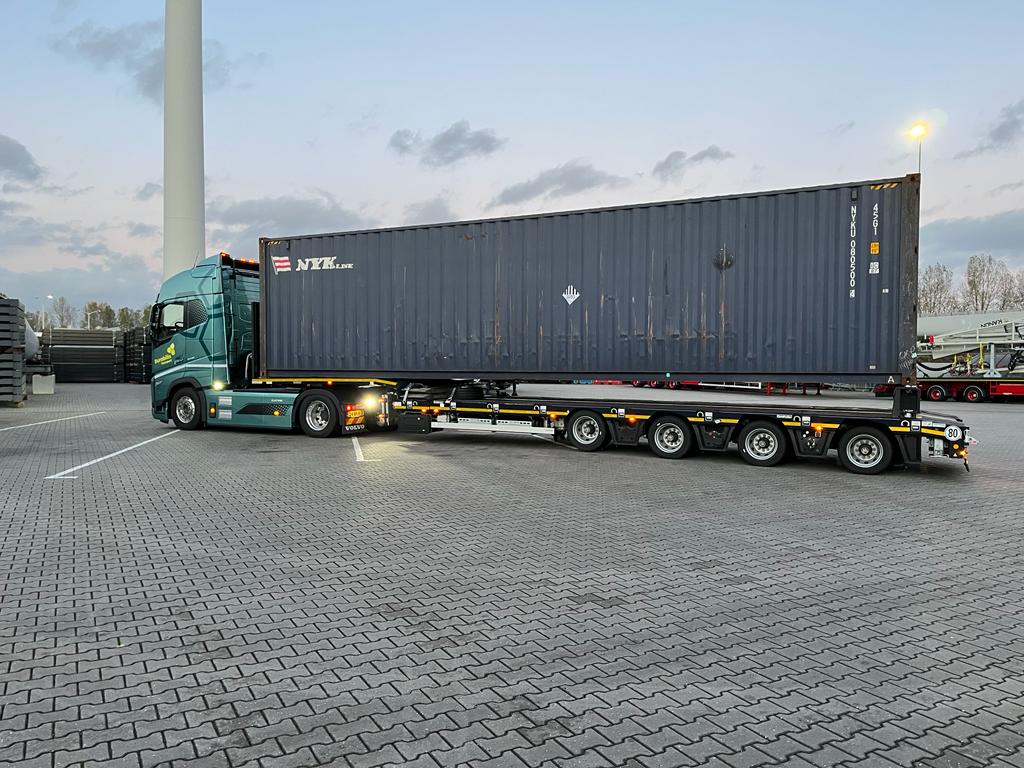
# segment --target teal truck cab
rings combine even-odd
[[[152,416],[164,422],[172,421],[179,429],[195,429],[205,426],[234,426],[289,430],[299,428],[313,437],[364,431],[367,419],[378,418],[382,382],[371,380],[336,381],[307,379],[283,381],[258,378],[256,362],[258,332],[259,264],[254,260],[240,259],[221,253],[165,280],[149,317],[153,347],[151,391]]]

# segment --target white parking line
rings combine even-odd
[[[356,457],[357,462],[379,462],[381,459],[366,459],[363,454],[362,450],[357,437],[353,436],[351,439],[352,444]]]
[[[58,422],[68,420],[83,418],[88,416],[105,414],[107,412],[94,412],[92,413],[60,418],[27,424],[0,428],[0,432],[5,431],[30,427]]]
[[[78,476],[69,474],[122,454],[147,444],[171,435],[176,434],[176,431],[169,431],[157,436],[85,463],[46,477],[45,479],[76,479]]]

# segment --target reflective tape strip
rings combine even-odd
[[[323,383],[330,382],[382,384],[392,386],[396,386],[398,382],[373,378],[334,378],[320,377],[318,378],[288,377],[282,378],[263,378],[253,379],[253,383],[259,384],[276,383],[301,383],[308,382]]]
[[[894,432],[909,432],[911,427],[904,426],[890,426],[889,429]]]

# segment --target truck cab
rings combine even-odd
[[[165,423],[172,421],[179,429],[197,429],[204,426],[233,426],[288,430],[300,426],[308,435],[319,437],[363,431],[366,413],[378,411],[379,392],[357,389],[355,383],[314,380],[277,381],[259,377],[257,366],[260,277],[258,261],[235,258],[223,252],[165,280],[150,315],[152,350],[151,406],[153,417]]]

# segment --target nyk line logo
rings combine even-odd
[[[322,257],[314,258],[296,259],[295,271],[354,269],[354,263],[337,263],[336,257]],[[271,260],[276,273],[288,272],[292,271],[291,260],[289,256],[272,256]]]

